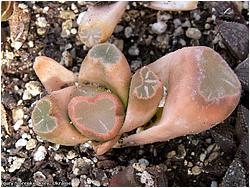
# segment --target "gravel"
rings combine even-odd
[[[195,175],[199,175],[202,171],[202,169],[198,166],[194,166],[192,169],[192,174]]]
[[[9,172],[13,172],[19,169],[21,168],[19,167],[21,167],[25,160],[25,158],[15,158],[13,162],[8,170]]]
[[[40,161],[44,160],[47,154],[47,151],[45,147],[44,146],[40,146],[34,154],[34,160],[36,161]]]
[[[138,56],[140,53],[140,51],[137,46],[131,46],[128,50],[129,55],[134,56]]]
[[[188,28],[186,32],[186,36],[193,39],[199,40],[200,39],[202,35],[199,29],[195,28]]]
[[[17,148],[21,147],[26,146],[27,142],[27,140],[22,138],[20,139],[15,143],[15,147]]]
[[[157,34],[161,34],[165,32],[167,28],[167,24],[163,22],[157,22],[153,24],[152,27],[152,31]]]
[[[126,27],[124,31],[125,36],[126,38],[130,38],[132,34],[133,31],[131,27]]]
[[[30,141],[29,139],[26,145],[26,150],[31,150],[35,148],[37,143],[38,142],[34,139],[30,139]]]
[[[12,114],[13,121],[16,122],[19,120],[22,120],[24,116],[24,112],[23,109],[19,108],[15,109],[13,109]]]
[[[80,181],[79,178],[73,178],[71,181],[72,188],[73,187],[78,187],[80,185]]]

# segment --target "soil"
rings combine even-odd
[[[114,149],[101,156],[96,155],[88,142],[74,147],[70,147],[55,145],[41,139],[33,132],[30,118],[35,102],[47,94],[32,68],[35,57],[42,55],[50,57],[61,63],[70,70],[77,73],[81,64],[89,49],[80,42],[76,32],[78,27],[76,21],[79,14],[87,9],[87,4],[83,2],[43,2],[19,2],[21,9],[27,9],[30,16],[23,20],[25,26],[22,30],[25,40],[21,41],[22,46],[15,49],[10,39],[10,22],[2,22],[1,61],[1,101],[2,105],[1,112],[1,186],[209,186],[249,186],[248,155],[248,105],[249,97],[248,86],[242,91],[242,95],[239,105],[235,110],[224,122],[212,129],[199,134],[180,137],[166,142],[128,148]],[[246,58],[232,52],[232,42],[225,41],[224,33],[220,33],[219,25],[224,21],[240,23],[248,28],[248,3],[240,2],[199,2],[196,10],[182,12],[173,12],[152,10],[144,6],[144,2],[130,2],[126,11],[108,42],[116,44],[124,53],[133,71],[156,60],[168,53],[186,46],[193,46],[202,45],[210,47],[222,55],[233,70]],[[167,29],[161,34],[156,34],[152,29],[152,24],[157,23],[157,18],[166,19]],[[198,29],[201,34],[200,40],[187,37],[186,32],[190,27]],[[244,40],[248,40],[248,35],[245,33],[240,35]],[[62,15],[63,10],[70,12],[70,16]],[[247,50],[248,57],[248,42],[247,46],[243,46],[243,50]],[[65,32],[66,22],[70,23]],[[234,32],[233,28],[229,28],[230,32]],[[27,27],[28,33],[24,34]]]

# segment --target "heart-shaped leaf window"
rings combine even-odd
[[[100,94],[95,97],[79,96],[72,98],[68,106],[69,115],[73,123],[76,127],[83,135],[87,136],[96,140],[107,140],[113,138],[118,132],[121,128],[124,116],[124,111],[122,103],[120,102],[118,98],[110,93],[105,92],[105,93]]]

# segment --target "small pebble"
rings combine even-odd
[[[118,33],[122,31],[123,31],[124,27],[125,26],[119,25],[117,25],[114,30],[114,33]]]
[[[13,109],[12,112],[12,117],[14,122],[18,122],[16,121],[23,119],[24,115],[24,112],[22,108],[16,108],[18,109]]]
[[[8,171],[10,172],[14,172],[15,170],[20,169],[20,168],[24,162],[25,160],[25,158],[16,158],[13,162]]]
[[[76,16],[74,12],[70,10],[64,10],[60,12],[60,18],[67,20],[72,19],[70,20],[74,20]]]
[[[130,38],[131,36],[133,31],[131,27],[129,27],[129,26],[125,28],[124,33],[126,38]]]
[[[44,146],[40,146],[34,154],[34,160],[37,161],[41,161],[45,159],[47,152],[46,148]]]
[[[80,180],[77,178],[73,178],[71,181],[72,188],[73,187],[78,187],[80,184]]]
[[[1,172],[5,172],[5,170],[3,166],[1,166]]]
[[[176,28],[180,26],[182,25],[180,24],[182,24],[180,19],[177,18],[173,20],[174,26]]]
[[[13,52],[6,51],[8,52],[5,53],[7,59],[13,60],[15,56]]]
[[[28,8],[28,6],[27,5],[23,3],[19,3],[18,6],[19,8],[23,10]]]
[[[243,1],[243,9],[247,9],[248,11],[249,7],[249,1]]]
[[[180,44],[183,46],[186,46],[186,41],[184,39],[180,38],[178,42]]]
[[[64,30],[62,30],[61,35],[62,38],[66,38],[70,36],[70,30],[68,29]]]
[[[138,56],[140,52],[137,46],[131,46],[128,50],[129,55],[134,56]]]
[[[38,142],[34,139],[30,139],[30,141],[29,139],[26,145],[26,150],[30,150],[35,148],[37,143]]]
[[[18,50],[22,47],[23,43],[18,41],[15,41],[11,43],[11,46],[15,48],[15,50]]]
[[[22,124],[23,126],[23,119],[21,119],[17,120],[17,121],[14,125],[13,127],[16,132],[21,126]]]
[[[29,41],[28,44],[29,47],[33,48],[34,46],[34,42],[33,41]]]
[[[217,144],[212,144],[210,145],[209,145],[206,151],[208,152],[206,153],[211,153],[212,149],[213,151],[214,149],[216,145]]]
[[[77,9],[77,7],[74,2],[73,4],[72,2],[71,6],[71,10],[76,11]]]
[[[43,8],[43,13],[47,13],[49,9],[49,7],[47,6]]]
[[[77,155],[75,152],[71,151],[69,151],[67,155],[67,158],[71,160],[72,159],[76,157]]]
[[[133,163],[132,167],[138,171],[141,172],[143,172],[149,164],[149,162],[145,159],[140,159],[138,163]]]
[[[172,19],[172,15],[170,14],[161,14],[163,15],[157,14],[157,21],[161,21],[166,22],[171,19]]]
[[[61,153],[58,154],[57,152],[54,156],[54,159],[57,161],[62,161],[64,157],[65,156]]]
[[[62,25],[62,30],[67,30],[72,28],[73,24],[72,20],[67,20],[63,22]]]
[[[167,24],[163,22],[156,22],[158,23],[154,23],[152,26],[152,31],[157,34],[161,34],[165,32],[167,28]]]
[[[210,154],[208,158],[209,163],[210,162],[216,159],[219,155],[219,153],[218,152],[214,152]]]
[[[201,153],[203,154],[200,154],[200,161],[204,162],[205,158],[206,158],[206,154],[205,153]]]
[[[30,139],[31,137],[31,136],[25,132],[26,133],[24,133],[20,136],[24,139],[27,139],[25,138]]]
[[[176,151],[172,150],[174,151],[172,151],[167,154],[167,158],[170,159],[176,156]]]
[[[26,90],[23,92],[22,100],[30,100],[32,97],[30,93]]]
[[[58,144],[53,144],[49,146],[48,150],[50,150],[57,151],[60,147],[60,145]]]
[[[210,24],[206,23],[204,27],[206,28],[204,29],[210,29]]]
[[[192,162],[188,162],[187,166],[189,167],[193,167],[193,163]]]
[[[77,158],[77,159],[73,161],[73,166],[72,170],[74,175],[87,174],[89,173],[89,169],[92,167],[90,166],[94,163],[89,159],[88,159],[85,157],[81,158]]]
[[[189,20],[186,20],[183,24],[182,22],[182,27],[189,27],[187,28],[191,27],[191,24]]]
[[[15,146],[16,148],[26,146],[27,142],[27,140],[22,138],[18,140],[15,144]]]
[[[47,26],[47,22],[45,18],[46,17],[38,17],[36,22],[35,22],[38,27],[45,28]]]
[[[38,171],[37,172],[33,174],[33,178],[36,184],[37,182],[38,186],[39,184],[42,185],[46,179],[46,177],[42,172]]]
[[[89,184],[89,186],[92,182],[93,181],[89,178],[87,178],[87,184]]]
[[[212,140],[211,138],[207,138],[206,141],[208,144],[211,144]]]
[[[197,12],[193,12],[193,16],[192,14],[193,18],[197,21],[200,20],[201,17],[199,13]]]
[[[42,36],[43,35],[46,33],[46,28],[37,28],[37,34]]]
[[[181,143],[178,147],[177,154],[178,152],[178,158],[183,158],[181,159],[185,158],[186,154],[186,150],[184,145],[182,144]]]
[[[131,63],[131,70],[134,71],[134,72],[142,66],[142,61],[140,60],[132,60]]]
[[[70,31],[72,35],[73,33],[73,35],[77,34],[77,29],[76,28],[72,28]]]
[[[192,169],[192,174],[195,175],[199,175],[202,171],[200,167],[196,166],[195,165]]]
[[[195,28],[188,28],[186,32],[186,36],[193,39],[199,40],[200,39],[202,35],[199,29]]]
[[[140,180],[143,185],[144,183],[146,187],[150,187],[154,186],[154,181],[152,177],[147,171],[143,171],[142,173],[137,173],[137,175],[140,175]]]
[[[31,81],[27,83],[26,82],[25,87],[28,92],[29,93],[33,96],[35,96],[39,95],[42,91],[40,82],[36,81]]]
[[[70,52],[66,50],[66,52],[65,50],[62,54],[62,57],[60,62],[61,64],[66,66],[67,67],[71,67],[73,63],[73,58]]]
[[[175,36],[179,36],[185,33],[184,32],[184,31],[182,27],[177,27],[174,32],[174,36],[177,37]]]
[[[99,181],[97,180],[92,180],[91,183],[95,186],[99,187],[101,185]]]

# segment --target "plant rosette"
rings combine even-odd
[[[168,54],[150,64],[139,69],[132,75],[128,62],[122,52],[114,45],[107,43],[92,46],[82,64],[78,76],[50,58],[42,56],[35,59],[34,70],[49,94],[37,102],[32,114],[33,129],[41,137],[51,142],[64,145],[76,145],[92,139],[96,153],[100,155],[106,152],[113,147],[122,147],[166,141],[173,138],[189,134],[196,134],[211,128],[226,119],[233,111],[239,102],[241,91],[241,85],[236,75],[221,56],[211,48],[200,46],[183,48]],[[138,133],[123,137],[123,133],[132,131],[137,128],[145,125],[152,119],[155,114],[157,118],[151,126]],[[167,90],[167,95],[164,95],[164,86]],[[163,102],[163,107],[158,106]]]

